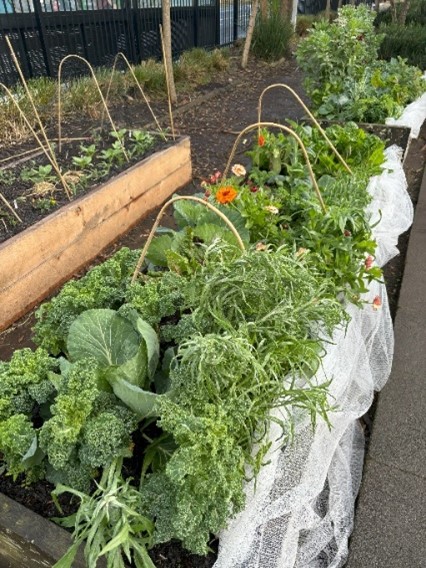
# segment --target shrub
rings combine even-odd
[[[384,25],[379,28],[385,35],[383,42],[380,49],[380,56],[384,59],[388,59],[399,56],[407,59],[409,64],[417,66],[422,69],[426,69],[426,25],[412,23],[406,26],[401,26],[396,24]]]
[[[384,36],[376,33],[373,25],[374,15],[366,6],[345,6],[339,12],[338,18],[335,23],[319,22],[314,25],[308,36],[299,43],[297,54],[298,63],[305,75],[304,85],[318,114],[329,119],[352,120],[360,122],[382,122],[389,116],[398,117],[406,104],[417,98],[425,89],[420,70],[405,63],[403,59],[397,57],[388,63],[378,60],[379,48]]]

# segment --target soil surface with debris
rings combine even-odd
[[[237,135],[242,129],[258,120],[258,101],[263,89],[272,84],[285,83],[296,90],[307,101],[301,86],[302,77],[293,60],[283,61],[270,65],[253,59],[245,71],[238,68],[238,59],[231,57],[230,71],[221,73],[215,80],[215,84],[203,88],[192,96],[185,99],[174,111],[174,128],[176,133],[190,135],[193,167],[193,182],[182,188],[181,193],[190,194],[200,190],[200,182],[217,170],[223,171]],[[49,493],[53,487],[43,482],[29,488],[23,488],[4,476],[0,476],[0,491],[46,517],[57,515]],[[192,555],[182,550],[178,543],[170,543],[157,547],[151,553],[157,568],[206,568],[214,565],[217,542],[213,540],[211,544],[213,552],[205,558]],[[264,98],[262,119],[270,122],[301,119],[305,114],[298,102],[286,91],[277,88],[268,92]],[[0,335],[0,360],[9,358],[14,349],[32,345],[30,337],[34,318],[33,312]],[[426,127],[424,127],[418,141],[412,142],[405,166],[412,199],[416,203],[425,159]],[[395,315],[405,259],[408,237],[408,233],[400,239],[401,254],[387,265],[385,272],[393,317]],[[113,115],[121,127],[133,128],[145,126],[153,121],[147,109],[134,101],[129,102],[114,109]],[[154,213],[139,224],[98,258],[98,263],[122,246],[141,247],[155,217]],[[156,115],[164,127],[170,126],[165,102],[153,103]],[[234,161],[246,163],[243,142]],[[77,133],[75,121],[68,129],[69,135],[85,135],[81,131]],[[371,413],[366,418],[366,429],[371,421]],[[86,132],[95,123],[86,126]]]

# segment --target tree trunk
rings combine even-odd
[[[280,5],[280,13],[282,17],[289,19],[291,18],[292,6],[292,2],[289,0],[281,0]]]
[[[408,11],[410,7],[410,1],[412,0],[405,0],[403,4],[399,6],[399,12],[398,23],[403,26],[405,25],[408,12]]]
[[[375,0],[375,9],[376,13],[379,13],[380,9],[380,0]]]
[[[263,19],[266,19],[268,15],[268,0],[260,0],[260,13]]]
[[[342,0],[338,0],[338,9],[339,11],[342,6]]]
[[[164,62],[169,92],[170,99],[173,104],[176,104],[177,100],[176,90],[174,80],[172,60],[171,24],[170,15],[170,0],[162,0],[162,33],[164,45],[163,47],[164,51]]]
[[[254,0],[252,6],[252,10],[247,30],[247,33],[243,51],[241,66],[244,70],[247,65],[249,52],[251,44],[257,14],[259,6],[259,0]]]
[[[325,13],[325,18],[328,23],[330,21],[331,5],[331,0],[327,0],[326,4]]]

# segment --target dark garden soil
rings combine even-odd
[[[230,72],[220,74],[215,81],[215,90],[204,87],[197,97],[187,101],[174,112],[174,124],[176,132],[190,136],[191,144],[194,181],[181,190],[185,195],[199,191],[201,181],[217,170],[222,171],[226,163],[236,136],[244,127],[257,121],[257,106],[259,96],[264,88],[273,83],[286,83],[304,96],[301,86],[301,75],[292,59],[272,65],[252,60],[246,71],[240,70],[234,60]],[[52,487],[45,483],[40,483],[25,489],[4,476],[0,476],[0,491],[46,517],[57,515],[50,494]],[[191,555],[181,550],[180,546],[172,543],[157,547],[153,552],[153,558],[158,568],[207,568],[214,564],[215,552],[204,558]],[[303,118],[304,112],[288,92],[277,89],[265,95],[263,119],[270,121],[281,121],[285,118],[296,120]],[[425,159],[426,139],[426,125],[424,125],[421,136],[411,144],[405,167],[412,199],[416,203]],[[33,312],[0,335],[0,360],[9,358],[14,349],[32,345],[30,338],[34,317]],[[393,318],[397,308],[399,290],[402,278],[408,239],[408,233],[400,238],[400,255],[387,265],[385,273]],[[114,116],[119,122],[119,126],[133,128],[147,125],[152,119],[146,109],[134,101],[129,101],[114,110]],[[156,215],[151,215],[106,251],[97,261],[101,262],[121,246],[140,247],[145,239]],[[167,106],[164,101],[154,105],[158,117],[167,117]],[[75,122],[68,126],[68,135],[85,135],[82,131],[77,134]],[[235,161],[245,164],[243,143]],[[213,551],[218,546],[215,540],[211,544]],[[161,121],[167,127],[168,118]],[[86,124],[86,129],[94,125]],[[367,416],[366,421],[370,420],[372,416]]]

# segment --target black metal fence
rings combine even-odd
[[[19,79],[4,37],[9,37],[26,78],[42,76],[56,76],[61,59],[68,54],[76,54],[85,58],[94,66],[110,66],[117,52],[123,52],[132,63],[138,63],[142,60],[161,57],[161,48],[159,27],[162,21],[161,0],[0,0],[0,82],[11,85]],[[172,51],[175,56],[193,47],[203,47],[208,48],[230,44],[237,38],[244,36],[250,14],[250,5],[243,0],[171,0]],[[64,69],[64,75],[78,75],[86,72],[79,62],[72,59]]]

